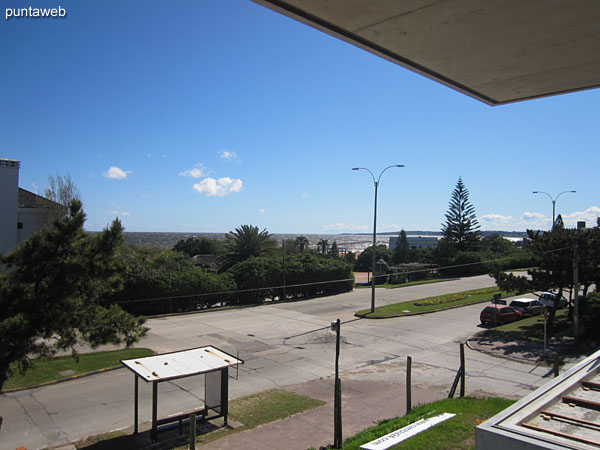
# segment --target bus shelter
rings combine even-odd
[[[197,421],[208,420],[222,417],[226,426],[228,413],[228,368],[245,362],[213,346],[206,346],[180,351],[147,357],[125,360],[121,360],[122,364],[134,373],[134,434],[138,434],[138,382],[140,378],[147,383],[152,383],[152,418],[151,439],[155,443],[158,439],[159,426],[179,422],[179,425],[192,414],[196,415]],[[174,416],[158,419],[158,383],[175,380],[201,374],[205,374],[205,392],[203,408]]]

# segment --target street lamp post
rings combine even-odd
[[[375,281],[376,259],[376,234],[377,212],[377,201],[378,187],[381,177],[386,170],[393,167],[404,167],[406,166],[399,164],[387,166],[384,170],[383,168],[376,181],[374,174],[367,168],[360,167],[352,168],[352,170],[366,170],[371,174],[374,184],[375,197],[374,200],[374,214],[373,237],[373,247],[372,268],[371,287],[372,285],[371,294],[371,313],[373,313],[375,308]]]
[[[555,228],[554,227],[555,222],[556,202],[557,200],[562,194],[567,193],[576,193],[576,191],[574,190],[568,190],[560,193],[554,198],[548,193],[544,191],[533,191],[533,194],[538,194],[538,193],[547,195],[550,199],[552,202],[553,213],[552,214],[553,219],[552,220],[552,225],[551,229]]]

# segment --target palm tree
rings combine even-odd
[[[323,255],[327,254],[327,250],[329,246],[328,241],[329,240],[326,240],[320,239],[317,244],[317,252]]]
[[[226,270],[234,265],[251,257],[255,257],[259,256],[269,249],[275,247],[275,243],[265,228],[260,232],[258,227],[249,225],[242,225],[226,235],[224,245],[226,253],[220,260],[220,271]]]
[[[294,242],[294,246],[298,249],[300,253],[303,253],[306,248],[308,247],[309,243],[308,238],[302,235],[297,237]]]

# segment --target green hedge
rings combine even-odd
[[[137,315],[150,315],[200,310],[216,306],[259,304],[265,301],[284,297],[282,288],[283,282],[282,260],[280,256],[254,257],[237,264],[224,273],[206,272],[196,267],[183,254],[169,250],[159,251],[130,247],[119,256],[122,264],[123,289],[110,300],[118,303],[127,311]],[[330,257],[306,253],[286,256],[285,274],[286,298],[294,298],[351,291],[355,285],[350,265]],[[290,286],[307,283],[306,286]],[[348,280],[341,282],[333,280]]]
[[[285,298],[295,298],[325,294],[330,294],[349,291],[353,289],[354,282],[351,265],[336,259],[310,253],[286,256],[285,264]],[[283,298],[283,270],[282,259],[278,257],[258,257],[248,259],[233,266],[229,271],[233,276],[239,290],[261,289],[256,291],[236,293],[232,301],[236,304],[260,303],[267,299]],[[334,282],[332,280],[349,280]],[[263,289],[266,287],[274,287],[276,288]]]

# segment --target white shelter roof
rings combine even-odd
[[[163,381],[180,378],[211,372],[222,369],[226,367],[244,363],[244,361],[230,355],[212,346],[206,346],[187,350],[141,358],[122,360],[121,363],[147,382],[154,381]]]

